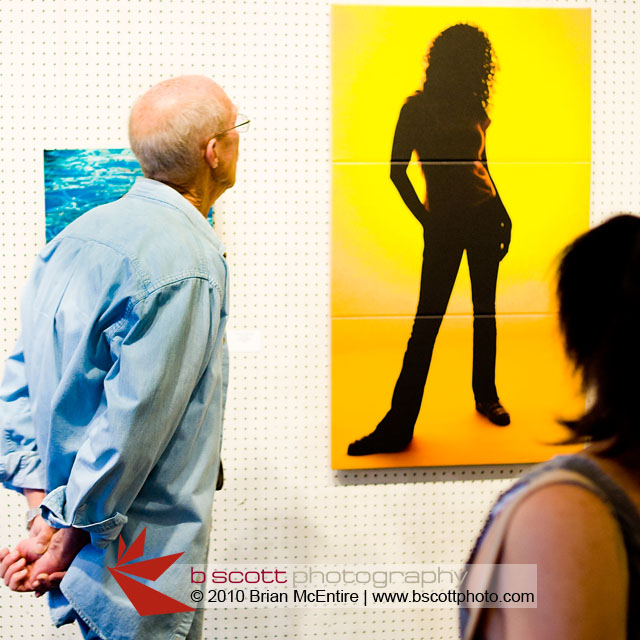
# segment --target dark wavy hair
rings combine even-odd
[[[447,28],[434,39],[424,57],[427,65],[422,92],[422,96],[439,104],[464,103],[468,104],[469,100],[477,99],[485,110],[488,106],[491,88],[497,66],[494,50],[485,32],[473,25],[460,23]]]
[[[560,322],[567,352],[581,376],[584,388],[594,394],[593,402],[579,419],[562,421],[574,433],[567,443],[613,440],[607,452],[612,456],[640,450],[640,412],[636,394],[640,388],[640,217],[624,213],[612,218],[581,236],[565,249],[559,265],[557,287]]]

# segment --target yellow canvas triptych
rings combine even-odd
[[[333,166],[332,189],[332,461],[334,469],[537,462],[569,449],[556,444],[567,436],[557,418],[576,416],[585,404],[561,345],[554,294],[554,268],[561,250],[589,226],[590,164],[590,10],[506,8],[335,6],[332,11]],[[498,400],[511,417],[508,426],[498,426],[475,408],[492,406]]]

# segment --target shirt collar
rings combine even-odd
[[[155,200],[166,204],[181,211],[195,227],[197,231],[204,234],[214,245],[221,255],[225,255],[225,247],[216,233],[198,209],[176,190],[169,186],[161,182],[151,179],[143,177],[137,177],[135,182],[127,195],[136,196]]]

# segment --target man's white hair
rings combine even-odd
[[[195,177],[201,165],[203,146],[207,140],[223,130],[228,116],[228,108],[223,102],[212,95],[211,91],[194,89],[195,76],[186,76],[165,81],[153,87],[137,101],[132,109],[129,124],[129,137],[132,150],[140,164],[144,175],[149,178],[174,184],[188,185]],[[169,109],[163,103],[170,103]]]

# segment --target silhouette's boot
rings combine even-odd
[[[389,412],[378,425],[374,431],[361,439],[355,441],[349,445],[347,453],[351,456],[361,456],[379,453],[397,453],[407,449],[412,439],[413,433],[413,427],[399,424]]]
[[[489,401],[476,401],[476,411],[487,418],[492,423],[498,426],[504,427],[510,424],[510,415],[502,405],[497,397],[495,400]]]

